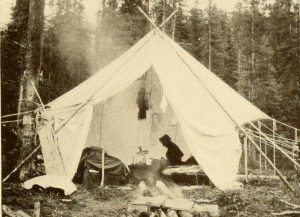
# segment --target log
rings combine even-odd
[[[237,181],[246,181],[247,178],[249,180],[247,181],[263,180],[279,180],[281,179],[277,176],[271,175],[272,176],[262,175],[255,175],[249,174],[248,176],[244,175],[237,175],[236,180]],[[284,178],[286,178],[285,175]]]
[[[167,217],[178,217],[177,213],[173,210],[169,209],[167,211]]]
[[[193,217],[193,214],[189,212],[185,211],[179,211],[179,216],[182,217]]]
[[[200,204],[196,204],[193,206],[193,210],[197,212],[202,216],[202,215],[204,216],[206,215],[212,217],[216,217],[220,216],[219,212],[218,205],[212,204],[204,204],[198,205]]]
[[[166,208],[176,210],[192,210],[194,205],[194,202],[190,200],[186,199],[168,199],[162,204],[162,208]]]
[[[219,216],[219,210],[217,205],[215,204],[197,204],[194,202],[190,200],[186,199],[169,199],[166,197],[162,196],[158,196],[156,197],[141,197],[136,200],[128,207],[128,211],[138,210],[141,211],[147,211],[151,208],[150,207],[167,209],[180,211],[184,211],[190,213],[198,213],[202,216],[208,216],[215,217]]]
[[[7,206],[6,205],[2,205],[2,209],[3,213],[9,216],[10,217],[30,217],[29,215],[24,212],[20,210],[19,210],[16,212],[12,210]]]
[[[296,216],[297,214],[297,217],[299,213],[300,215],[300,211],[283,211],[285,212],[277,213],[272,213],[273,216],[280,216],[291,215],[295,215]]]
[[[162,205],[167,199],[167,197],[163,196],[159,196],[155,197],[141,197],[137,198],[133,203],[132,201],[132,204],[137,205],[145,205],[150,207],[154,207],[158,208],[162,206]]]
[[[279,200],[282,202],[288,205],[293,207],[295,209],[300,209],[300,205],[293,204],[288,202],[284,200]]]

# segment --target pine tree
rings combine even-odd
[[[49,102],[77,85],[87,78],[90,74],[91,65],[90,61],[91,49],[91,31],[86,24],[83,17],[84,8],[81,1],[59,0],[61,1],[52,1],[53,5],[52,8],[55,12],[54,16],[49,19],[45,34],[44,45],[43,80],[40,91],[45,102]]]
[[[29,6],[29,10],[27,28],[27,44],[25,54],[25,70],[21,77],[20,86],[20,91],[18,109],[19,116],[18,117],[23,119],[22,124],[19,125],[19,131],[22,143],[20,151],[20,157],[19,162],[23,161],[30,153],[34,149],[35,143],[34,138],[35,140],[34,123],[32,120],[34,117],[32,113],[22,115],[21,113],[32,110],[36,108],[36,104],[34,102],[34,98],[35,94],[34,87],[38,88],[39,84],[39,77],[41,72],[42,50],[43,35],[44,25],[44,0],[31,0]],[[29,169],[29,165],[27,164],[20,169],[20,178],[23,182],[25,180]]]
[[[12,21],[8,24],[7,28],[1,31],[1,82],[1,109],[2,115],[10,114],[17,112],[19,92],[19,87],[21,75],[24,70],[24,60],[26,47],[27,26],[30,0],[18,0],[13,10]],[[17,132],[17,123],[1,124],[1,138],[2,150],[1,148],[2,156],[2,176],[5,177],[9,172],[13,170],[17,162],[20,151],[20,144]],[[4,121],[16,119],[16,116],[9,118]]]

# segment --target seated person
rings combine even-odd
[[[179,165],[183,164],[182,160],[180,159],[183,157],[183,153],[176,144],[172,142],[170,137],[168,135],[164,135],[159,139],[163,146],[164,146],[168,149],[166,153],[166,156],[171,166],[175,165]]]

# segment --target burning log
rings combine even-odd
[[[167,217],[178,217],[177,213],[173,210],[169,209],[168,209],[167,213]]]
[[[192,217],[195,216],[191,213],[184,211],[179,211],[179,216],[182,217]]]
[[[182,214],[179,215],[180,217],[185,216],[183,217],[191,216],[190,213],[197,213],[201,215],[207,215],[205,216],[215,217],[219,216],[219,210],[217,205],[215,204],[198,204],[190,200],[186,199],[170,199],[166,197],[162,196],[158,196],[154,197],[141,197],[136,200],[128,207],[128,211],[130,211],[137,210],[146,212],[150,210],[150,208],[153,208],[165,210],[169,210],[166,215],[167,217],[174,216],[174,212],[178,211]],[[169,211],[172,210],[174,211]]]
[[[207,204],[212,201],[205,200],[205,204],[201,203],[201,201],[194,201],[182,198],[181,196],[175,197],[175,193],[174,193],[161,181],[156,181],[156,187],[159,193],[159,196],[151,196],[156,194],[155,192],[149,196],[145,196],[144,193],[148,189],[145,183],[141,182],[139,185],[139,193],[144,196],[139,197],[129,205],[128,210],[129,212],[136,211],[136,210],[140,212],[140,216],[156,217],[186,217],[199,216],[215,217],[219,216],[219,212],[217,204]]]

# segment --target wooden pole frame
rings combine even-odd
[[[138,9],[146,18],[152,25],[153,27],[158,29],[163,27],[176,13],[178,10],[178,8],[169,15],[169,17],[167,17],[158,27],[151,18],[138,6],[137,7]]]
[[[275,119],[273,119],[272,130],[273,130],[272,134],[272,138],[274,142],[275,140],[275,135],[276,127],[276,123]],[[276,149],[274,145],[273,147],[273,162],[276,167]],[[274,175],[276,175],[275,169],[274,171]]]
[[[247,136],[245,136],[244,139],[243,143],[244,147],[244,166],[245,174],[246,182],[248,182],[248,147]]]
[[[259,155],[259,164],[260,174],[262,174],[262,158],[260,153]],[[260,134],[259,139],[259,146],[261,150],[262,148],[262,139]],[[258,122],[258,127],[261,131],[261,124],[262,123]]]
[[[32,85],[36,95],[37,95],[38,98],[43,109],[44,111],[45,109],[45,107],[43,102],[37,90],[35,85],[31,79],[31,85]]]
[[[104,108],[105,104],[103,103],[101,112],[100,129],[100,145],[102,148],[102,155],[101,159],[102,158],[101,162],[102,166],[101,177],[100,187],[102,188],[104,187],[105,171],[105,148],[103,144],[102,146],[102,124],[103,118]]]
[[[261,131],[259,131],[259,129],[251,122],[249,122],[250,125],[260,132],[260,134],[274,146],[282,153],[290,160],[294,163],[294,165],[298,167],[299,169],[300,167],[299,163],[298,163],[283,150],[273,141]]]

